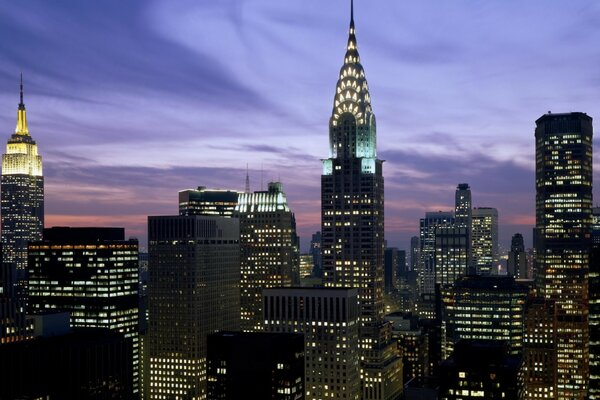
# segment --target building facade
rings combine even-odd
[[[28,252],[29,259],[28,284],[28,312],[32,314],[42,314],[50,312],[70,312],[70,325],[74,328],[103,328],[118,331],[132,342],[133,379],[134,391],[139,392],[139,305],[138,282],[138,243],[136,239],[125,240],[124,228],[82,228],[54,227],[44,230],[44,240],[29,243]]]
[[[593,400],[600,399],[600,208],[596,207],[593,210],[592,239],[592,248],[590,258],[589,281],[589,322],[590,342],[589,340],[590,358],[589,399]]]
[[[360,363],[359,340],[360,313],[358,303],[358,293],[356,289],[331,288],[276,288],[263,290],[265,331],[277,333],[281,332],[300,333],[304,335],[305,343],[305,360],[306,386],[305,393],[307,399],[360,399]]]
[[[16,131],[7,142],[6,151],[2,157],[1,194],[1,239],[3,246],[3,261],[7,263],[15,263],[17,281],[25,280],[27,268],[27,245],[29,241],[41,241],[44,222],[44,182],[42,166],[42,158],[38,153],[37,145],[30,135],[27,123],[25,105],[23,99],[23,85],[21,77],[20,102],[18,106]]]
[[[233,216],[239,217],[240,231],[241,297],[241,329],[245,331],[263,331],[262,291],[266,288],[291,286],[299,283],[299,240],[296,233],[295,218],[289,207],[281,182],[270,182],[267,191],[259,191],[251,193],[241,193]]]
[[[436,285],[451,285],[459,278],[466,275],[468,271],[469,255],[469,245],[470,241],[468,228],[455,226],[441,226],[435,229],[435,281]]]
[[[530,279],[527,258],[522,234],[516,233],[511,240],[511,248],[508,255],[507,266],[508,274],[518,279]]]
[[[192,189],[184,190],[179,192],[179,215],[186,216],[194,215],[219,216],[231,217],[238,202],[239,192],[230,190],[207,189],[205,186],[200,186],[196,189]]]
[[[555,301],[557,306],[557,339],[560,344],[557,349],[558,399],[584,399],[587,395],[589,375],[588,284],[592,214],[592,118],[582,112],[559,114],[546,113],[536,121],[535,138],[536,144],[536,268],[538,289],[546,299]]]
[[[497,274],[499,265],[498,234],[498,213],[495,208],[485,207],[473,208],[472,217],[472,237],[471,241],[472,247],[472,259],[473,267],[477,274],[484,275]]]
[[[363,364],[361,377],[364,399],[384,399],[397,397],[402,390],[401,379],[401,360],[391,339],[390,326],[384,322],[384,196],[383,161],[377,158],[376,127],[368,85],[358,51],[352,10],[344,63],[338,77],[332,113],[329,124],[329,157],[323,160],[323,172],[321,180],[322,255],[323,259],[324,283],[325,287],[345,287],[358,289],[361,318],[360,334]]]
[[[207,335],[222,330],[240,330],[240,305],[239,224],[237,219],[217,216],[157,216],[148,218],[149,261],[148,268],[148,309],[149,313],[148,330],[144,340],[144,393],[147,399],[165,399],[184,398],[207,399],[206,367],[207,349]]]

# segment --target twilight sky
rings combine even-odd
[[[0,0],[0,129],[6,141],[15,128],[19,71],[24,73],[29,126],[44,159],[46,198],[46,226],[126,226],[126,233],[146,242],[146,215],[177,214],[177,191],[202,185],[215,188],[243,189],[247,162],[253,190],[260,190],[262,164],[265,181],[281,179],[297,220],[304,248],[320,224],[320,159],[328,155],[328,126],[337,75],[343,61],[349,16],[349,0],[224,0],[36,1],[18,2]],[[418,234],[418,220],[427,211],[452,209],[456,184],[467,181],[472,188],[474,206],[491,206],[499,209],[501,242],[506,245],[514,232],[522,232],[529,247],[534,217],[534,121],[545,112],[582,111],[600,119],[600,2],[578,0],[426,1],[356,0],[355,8],[358,43],[377,117],[379,157],[385,159],[384,171],[386,190],[386,234],[389,244],[407,248],[410,236]]]

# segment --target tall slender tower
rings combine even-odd
[[[582,112],[559,114],[545,114],[536,121],[536,264],[538,289],[543,297],[556,303],[557,324],[557,399],[584,399],[587,395],[589,371],[588,292],[588,278],[591,238],[592,210],[592,118]]]
[[[322,191],[322,254],[325,286],[357,288],[360,308],[360,333],[362,368],[362,390],[364,399],[383,399],[394,398],[401,390],[401,359],[391,347],[391,331],[384,321],[384,270],[383,266],[384,246],[384,182],[382,172],[383,161],[376,157],[376,120],[372,111],[369,90],[357,48],[352,6],[349,34],[344,62],[337,82],[333,109],[329,124],[329,137],[330,147],[329,158],[323,160]]]
[[[44,222],[44,190],[42,166],[42,159],[38,152],[37,144],[29,134],[26,117],[26,111],[23,99],[23,83],[21,75],[20,94],[20,102],[18,106],[17,121],[15,132],[7,142],[6,152],[2,157],[1,196],[1,238],[3,245],[3,262],[14,263],[17,273],[17,280],[24,279],[27,268],[27,245],[29,241],[41,241]]]

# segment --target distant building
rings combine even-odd
[[[220,330],[240,330],[240,306],[239,223],[237,219],[218,216],[157,216],[148,218],[149,263],[148,268],[148,302],[149,316],[148,331],[144,339],[144,394],[152,399],[169,398],[207,398],[206,378],[207,336]]]
[[[472,254],[473,266],[477,274],[484,275],[497,274],[497,268],[499,264],[498,235],[498,213],[495,208],[483,207],[473,208],[472,217],[472,236],[471,240],[472,246]]]
[[[392,337],[397,341],[402,355],[403,367],[403,382],[408,382],[415,378],[430,376],[428,346],[429,348],[428,336],[419,324],[419,319],[416,315],[401,313],[393,313],[386,315],[386,319],[392,323]]]
[[[301,254],[300,257],[300,278],[309,277],[313,274],[312,273],[314,265],[313,258],[312,254]]]
[[[240,192],[236,191],[228,190],[208,189],[204,186],[200,186],[196,189],[192,189],[184,190],[179,192],[179,214],[183,216],[198,215],[231,217],[238,202]]]
[[[435,233],[435,283],[438,285],[447,285],[452,284],[461,277],[466,275],[468,271],[469,253],[469,247],[470,241],[468,228],[455,226],[441,226],[436,228]]]
[[[322,238],[321,237],[321,232],[319,231],[312,235],[310,246],[310,253],[312,254],[313,258],[314,267],[312,272],[313,276],[322,278],[323,274],[322,265],[321,242]]]
[[[413,236],[412,238],[411,236],[410,247],[410,270],[413,271],[417,271],[418,269],[420,257],[420,240],[418,236]]]
[[[467,263],[470,268],[471,265],[471,256],[472,248],[471,250],[472,230],[472,202],[471,189],[467,183],[462,183],[457,186],[455,193],[455,227],[460,228],[465,228],[468,236],[467,251]]]
[[[18,341],[30,339],[32,334],[33,328],[30,321],[26,316],[26,299],[21,293],[22,286],[16,284],[16,268],[15,263],[2,262],[2,245],[0,242],[0,345],[7,343],[13,343]]]
[[[517,356],[511,356],[506,342],[490,340],[461,340],[456,346],[455,350],[451,357],[442,362],[440,369],[440,385],[439,400],[488,399],[520,399],[520,386],[518,377],[521,359]]]
[[[535,137],[536,141],[536,257],[537,287],[544,298],[555,301],[558,315],[557,340],[560,344],[557,349],[558,398],[583,399],[587,396],[589,378],[589,303],[588,280],[591,244],[593,163],[592,157],[593,135],[592,118],[584,113],[574,112],[561,114],[547,113],[536,121]]]
[[[124,334],[133,344],[133,386],[136,393],[139,388],[139,307],[138,280],[138,241],[134,239],[126,240],[124,228],[86,228],[54,227],[44,230],[43,240],[29,242],[28,311],[32,314],[43,314],[49,312],[70,312],[70,323],[72,328],[107,328]]]
[[[397,248],[393,247],[389,248],[385,248],[384,253],[384,287],[385,293],[391,293],[396,287],[395,283],[396,277],[396,273],[398,269],[399,261],[399,253]]]
[[[291,286],[299,284],[299,241],[296,231],[295,216],[290,210],[281,182],[270,182],[267,191],[261,191],[240,194],[234,215],[239,218],[240,229],[241,299],[241,330],[246,331],[263,331],[262,291],[267,288]]]
[[[511,248],[509,253],[507,262],[508,274],[518,279],[532,279],[529,275],[527,257],[525,251],[523,236],[519,233],[517,233],[512,237],[511,244]]]
[[[207,345],[208,352],[207,363],[208,399],[233,400],[248,399],[303,400],[305,375],[304,336],[300,334],[288,333],[242,332],[220,332],[209,335]]]
[[[531,288],[527,285],[515,282],[514,277],[485,276],[474,275],[461,278],[453,285],[446,287],[442,290],[443,312],[443,318],[445,325],[445,344],[443,354],[447,358],[453,351],[455,343],[462,339],[502,340],[506,341],[512,354],[517,355],[521,353],[523,342],[524,309],[526,300]]]
[[[265,331],[270,332],[287,332],[304,334],[305,344],[306,399],[352,399],[356,400],[361,398],[360,385],[359,321],[360,315],[357,290],[338,288],[279,288],[263,290]]]
[[[38,153],[37,145],[30,135],[27,122],[25,105],[23,99],[23,84],[21,76],[20,95],[20,102],[18,106],[16,130],[7,142],[6,151],[2,156],[1,195],[1,241],[3,245],[3,263],[14,263],[17,283],[25,279],[27,270],[27,242],[41,240],[44,223],[44,181],[42,165],[42,158]]]

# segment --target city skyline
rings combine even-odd
[[[7,56],[0,64],[0,127],[6,139],[13,133],[18,95],[18,73],[23,70],[29,124],[44,157],[46,182],[46,226],[126,226],[127,232],[146,244],[146,215],[176,214],[177,191],[198,186],[243,190],[247,162],[250,166],[252,190],[280,178],[284,182],[290,205],[295,211],[303,250],[320,224],[319,178],[322,158],[327,150],[327,122],[333,101],[331,76],[337,74],[346,31],[348,0],[324,4],[313,0],[296,4],[232,1],[215,4],[188,3],[183,6],[159,1],[101,7],[73,2],[49,5],[39,1],[0,10],[0,33],[14,39],[0,45]],[[596,117],[600,77],[594,66],[600,55],[593,45],[600,34],[594,16],[600,16],[600,5],[582,1],[566,4],[531,3],[418,5],[357,2],[359,44],[378,117],[379,153],[386,161],[386,237],[389,243],[406,249],[426,211],[452,210],[455,185],[467,181],[473,191],[473,206],[498,208],[501,243],[506,247],[515,232],[522,233],[529,248],[534,224],[534,121],[549,110],[558,112],[581,111]],[[582,63],[579,54],[589,55]]]

